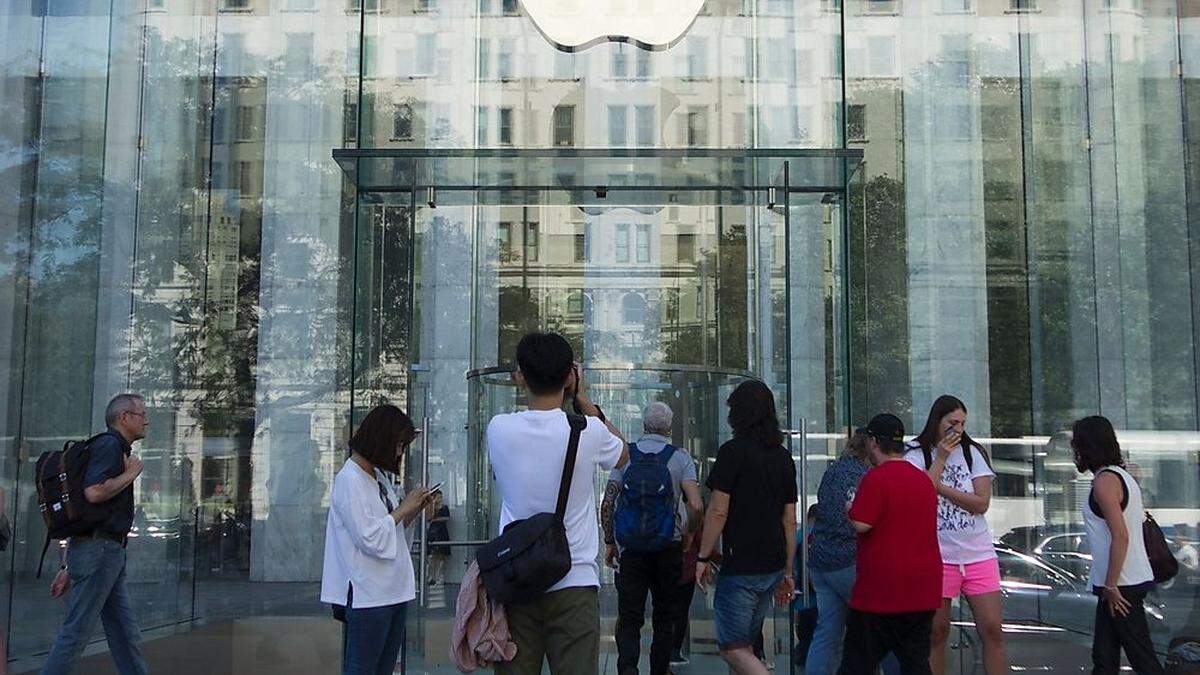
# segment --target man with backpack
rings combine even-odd
[[[518,652],[511,662],[495,664],[498,675],[539,675],[546,660],[552,675],[598,674],[600,637],[598,548],[600,541],[594,488],[597,469],[611,470],[629,460],[624,439],[587,395],[571,346],[562,336],[551,333],[531,333],[518,343],[516,380],[527,392],[527,410],[494,416],[485,432],[489,460],[502,501],[500,528],[513,534],[547,516],[556,516],[556,527],[564,528],[570,563],[563,577],[531,598],[504,604],[509,630]],[[505,579],[503,573],[495,582],[501,591],[540,585],[540,579],[520,579],[520,571],[541,570],[536,561],[526,560],[518,546],[537,549],[547,538],[504,545],[507,538],[503,535],[477,553],[484,584],[493,598],[498,596],[488,584],[493,570],[509,570],[514,578]],[[562,408],[572,398],[576,412],[587,417],[569,417]]]
[[[649,672],[653,675],[665,675],[669,670],[675,628],[680,611],[686,615],[689,607],[680,607],[677,590],[683,560],[682,539],[700,525],[703,511],[695,463],[690,455],[670,443],[674,413],[666,403],[654,402],[645,409],[643,420],[644,435],[629,447],[630,463],[612,471],[602,507],[602,519],[607,547],[606,563],[617,568],[618,615],[615,633],[618,656],[618,675],[637,674],[640,655],[640,632],[643,627],[647,593],[653,598],[652,622],[653,630]],[[686,505],[684,517],[678,506],[682,497]]]
[[[68,485],[63,494],[80,489],[87,503],[75,522],[63,522],[59,530],[50,530],[50,538],[59,538],[61,530],[74,531],[67,539],[65,563],[51,585],[51,595],[56,599],[66,594],[66,618],[42,671],[42,675],[66,675],[72,672],[83,650],[90,641],[97,619],[102,622],[113,661],[121,675],[147,674],[147,666],[139,647],[140,635],[125,581],[126,554],[125,545],[134,517],[134,482],[142,470],[142,461],[132,454],[131,444],[145,437],[149,425],[142,397],[134,394],[123,394],[112,398],[106,409],[107,431],[83,442],[83,447],[66,449],[59,453],[46,453],[39,462],[39,500],[46,495],[44,475],[54,472],[41,470],[45,463],[61,461],[67,465],[61,475],[81,475],[80,485]],[[55,507],[70,500],[43,502],[43,507],[57,511],[65,510]]]

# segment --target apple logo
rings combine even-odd
[[[600,42],[630,42],[647,49],[665,49],[681,39],[699,15],[705,0],[521,0],[526,12],[543,35],[561,49],[568,51],[578,51]]]

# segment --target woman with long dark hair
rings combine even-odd
[[[1153,675],[1164,672],[1150,638],[1143,602],[1147,594],[1154,586],[1154,578],[1142,533],[1142,525],[1145,515],[1141,489],[1134,477],[1125,469],[1119,444],[1110,421],[1100,415],[1077,420],[1073,426],[1071,443],[1076,467],[1081,473],[1090,472],[1094,475],[1088,499],[1082,514],[1092,556],[1090,580],[1094,592],[1099,598],[1096,609],[1092,652],[1094,673],[1117,674],[1121,664],[1120,654],[1122,647],[1134,672]]]
[[[711,491],[696,568],[697,584],[704,590],[714,577],[714,566],[711,560],[718,537],[723,543],[723,564],[717,577],[714,610],[718,646],[729,667],[739,675],[767,675],[767,666],[754,655],[755,636],[759,635],[773,595],[783,604],[790,603],[794,589],[793,557],[796,546],[796,510],[797,492],[795,466],[784,445],[771,389],[758,380],[741,383],[730,395],[728,420],[734,437],[721,447],[706,484]]]
[[[952,601],[961,595],[967,598],[982,642],[985,670],[990,675],[1009,671],[1002,627],[1002,601],[998,560],[986,514],[989,508],[994,475],[987,453],[966,431],[967,406],[955,396],[943,395],[933,403],[922,432],[910,444],[905,459],[930,475],[938,494],[937,531],[943,566],[943,602],[935,615],[932,628],[930,662],[932,672],[941,675],[946,668],[946,645],[950,631],[950,610]]]
[[[399,502],[388,474],[397,474],[402,456],[417,434],[411,419],[396,406],[382,404],[368,414],[350,440],[350,456],[334,480],[327,523],[321,601],[344,609],[345,625],[343,675],[379,675],[392,673],[405,637],[406,603],[415,598],[415,576],[405,529],[424,508],[429,494],[423,487],[413,490]]]

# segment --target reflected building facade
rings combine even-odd
[[[969,403],[972,434],[987,439],[1000,475],[991,522],[996,534],[1068,518],[1061,491],[1045,485],[1058,434],[1080,416],[1103,412],[1120,428],[1178,439],[1176,451],[1151,453],[1180,541],[1197,540],[1200,459],[1194,439],[1200,413],[1200,229],[1200,3],[1181,0],[709,0],[681,40],[652,50],[617,41],[561,50],[536,29],[519,0],[0,0],[0,487],[16,534],[3,564],[10,659],[35,659],[49,647],[59,616],[33,575],[43,535],[31,479],[37,454],[97,429],[107,398],[126,389],[144,393],[151,420],[131,559],[140,619],[150,628],[249,616],[321,615],[316,599],[329,488],[354,422],[377,402],[399,402],[429,424],[429,475],[446,482],[454,536],[477,532],[470,383],[462,373],[508,362],[521,333],[544,326],[566,334],[589,364],[679,364],[748,373],[793,390],[792,411],[806,423],[810,494],[848,427],[886,408],[919,427],[933,398],[950,391]],[[792,205],[789,223],[809,233],[786,254],[789,232],[738,200],[606,210],[537,202],[519,195],[419,209],[424,196],[364,195],[330,157],[334,148],[458,151],[621,149],[860,149],[859,185],[844,198]],[[1189,631],[1194,599],[1177,594],[1171,631]],[[646,184],[632,161],[604,181],[613,188]],[[517,186],[518,176],[490,163],[480,183]],[[312,602],[288,598],[299,583]]]

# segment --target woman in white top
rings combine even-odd
[[[344,675],[391,675],[405,637],[405,604],[415,598],[415,577],[405,529],[424,507],[429,493],[423,488],[415,489],[399,503],[386,472],[397,473],[401,457],[417,434],[410,418],[396,406],[382,405],[370,411],[350,440],[351,456],[335,477],[327,523],[321,601],[345,608],[345,638],[343,668]]]
[[[1082,508],[1084,524],[1093,558],[1089,581],[1098,597],[1093,642],[1093,673],[1117,674],[1121,665],[1120,650],[1124,648],[1127,659],[1136,673],[1157,674],[1164,672],[1150,638],[1143,602],[1148,592],[1154,588],[1153,574],[1142,533],[1142,524],[1145,516],[1140,486],[1125,468],[1114,430],[1109,420],[1100,416],[1092,416],[1074,422],[1071,444],[1077,469],[1081,472],[1092,472],[1094,477],[1087,504]]]
[[[961,595],[966,597],[982,642],[985,670],[990,675],[1009,671],[1002,626],[1002,603],[999,568],[991,531],[985,516],[989,508],[994,475],[986,451],[966,433],[967,410],[965,404],[955,396],[943,395],[933,403],[923,431],[910,444],[905,459],[928,473],[938,492],[937,530],[943,566],[942,604],[934,618],[931,637],[930,667],[934,675],[942,675],[946,668],[946,646],[950,631],[951,602]]]

